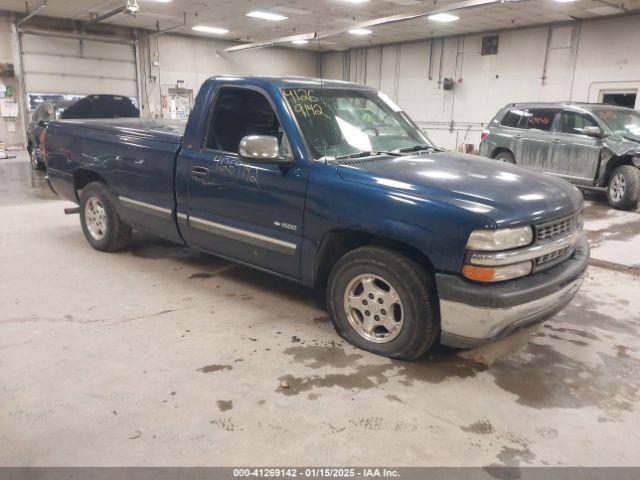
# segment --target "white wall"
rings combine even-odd
[[[461,143],[479,144],[482,126],[488,122],[502,106],[510,102],[543,101],[598,101],[601,89],[640,89],[640,14],[554,26],[547,26],[501,32],[498,55],[480,56],[482,34],[390,45],[322,54],[322,74],[327,78],[347,79],[377,87],[396,99],[412,118],[425,128],[435,142],[447,148],[455,148]],[[453,78],[458,82],[453,92],[443,91],[437,80],[445,77]],[[546,80],[542,79],[549,34],[551,33],[547,65]],[[433,45],[431,64],[432,79],[428,78],[431,41]],[[640,108],[640,96],[635,108]],[[382,76],[379,75],[382,58]]]
[[[161,114],[167,115],[166,109],[161,109],[161,96],[167,94],[167,89],[175,86],[177,81],[183,80],[187,88],[193,89],[195,95],[203,82],[211,76],[224,74],[239,75],[261,74],[270,75],[290,75],[317,76],[317,56],[315,52],[286,48],[269,48],[233,53],[222,53],[222,49],[235,45],[230,42],[198,37],[167,34],[139,42],[139,59],[141,66],[141,78],[145,84],[141,88],[143,115],[157,116]],[[158,62],[158,67],[153,62]]]
[[[209,77],[220,74],[251,74],[316,76],[318,56],[315,52],[294,49],[270,48],[224,55],[220,51],[234,43],[207,38],[165,34],[140,42],[134,55],[133,47],[85,40],[81,48],[79,40],[23,35],[24,66],[26,74],[27,90],[36,93],[65,93],[69,94],[112,93],[135,96],[138,90],[144,116],[168,116],[168,110],[161,108],[163,95],[181,79],[196,94],[201,84]],[[10,79],[2,78],[3,83],[14,86],[14,97],[19,98],[22,110],[27,106],[20,92],[19,61],[13,39],[11,16],[0,12],[0,63],[14,63],[17,77]],[[24,123],[21,115],[16,124],[16,133],[9,133],[4,122],[0,117],[0,141],[10,146],[21,146],[25,144]],[[105,35],[112,33],[115,39],[134,38],[131,29],[102,25]],[[49,24],[69,29],[69,25],[58,20],[41,17],[31,22],[30,27],[48,28]],[[148,32],[139,31],[140,38]],[[137,72],[141,80],[137,86]]]
[[[133,97],[137,97],[137,82],[135,56],[132,42],[125,44],[108,43],[85,39],[81,42],[76,39],[26,34],[22,34],[23,68],[27,93],[55,93],[81,95],[98,94],[113,94]]]
[[[13,63],[16,71],[16,77],[12,78],[0,77],[0,81],[6,86],[11,86],[13,89],[13,98],[20,98],[20,80],[18,76],[18,68],[17,63],[14,57],[14,44],[10,17],[0,13],[0,63]],[[9,132],[8,122],[0,116],[0,142],[5,143],[7,146],[20,145],[24,144],[25,136],[24,134],[22,113],[15,123],[15,132]]]

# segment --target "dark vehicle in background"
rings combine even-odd
[[[33,114],[27,134],[28,138],[27,148],[31,161],[31,165],[34,170],[41,170],[45,168],[45,153],[42,147],[44,137],[49,122],[58,119],[78,119],[133,118],[140,117],[140,113],[130,98],[124,96],[110,95],[90,95],[79,100],[73,101],[69,100],[45,101],[38,106]]]
[[[125,96],[109,95],[90,95],[77,101],[66,109],[59,119],[81,119],[128,118],[136,118],[140,116],[139,110],[133,103],[131,99]]]
[[[385,356],[410,360],[423,354],[437,341],[462,348],[477,345],[549,318],[569,303],[579,289],[588,263],[588,246],[582,230],[583,199],[578,190],[565,181],[522,168],[438,148],[395,103],[376,89],[351,83],[304,78],[244,77],[215,77],[204,82],[187,122],[138,119],[92,120],[61,120],[50,123],[47,139],[48,171],[52,186],[59,195],[79,205],[80,222],[86,239],[98,251],[115,251],[125,246],[135,228],[323,290],[336,331],[355,346]]]
[[[512,103],[500,110],[483,133],[480,148],[481,155],[505,162],[513,163],[561,177],[583,188],[606,189],[608,201],[615,208],[627,210],[636,208],[640,195],[640,112],[628,108],[609,105],[567,102],[569,103]]]
[[[41,170],[45,168],[44,157],[44,153],[42,149],[43,139],[49,122],[60,118],[61,114],[74,102],[70,101],[60,100],[52,102],[46,101],[42,103],[37,107],[32,116],[27,133],[28,142],[27,143],[27,149],[30,156],[31,165],[34,170]]]

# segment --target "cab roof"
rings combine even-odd
[[[623,110],[634,110],[627,107],[600,103],[578,102],[568,101],[566,102],[534,102],[528,103],[524,102],[520,103],[511,103],[506,105],[505,108],[559,108],[557,109],[573,108],[591,111],[592,110],[606,109],[610,110],[614,109]]]
[[[299,76],[270,76],[266,75],[254,76],[243,76],[222,75],[212,77],[208,80],[229,83],[236,83],[240,85],[248,85],[261,86],[270,85],[279,88],[342,88],[376,90],[371,87],[351,82]]]

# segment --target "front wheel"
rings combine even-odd
[[[100,182],[92,182],[83,189],[80,198],[80,217],[82,229],[86,239],[92,247],[100,251],[113,252],[122,249],[129,241],[132,231],[131,227],[123,222],[116,211],[114,198],[106,185]]]
[[[327,291],[327,304],[332,321],[338,333],[350,343],[364,350],[386,357],[409,360],[422,356],[432,345],[439,335],[439,327],[436,315],[435,288],[428,272],[414,261],[389,249],[378,247],[367,246],[356,249],[343,256],[334,267],[329,279]]]
[[[640,170],[634,166],[630,165],[623,165],[616,168],[613,172],[609,180],[607,188],[607,198],[610,205],[616,209],[627,210],[635,209],[638,204],[640,193]]]

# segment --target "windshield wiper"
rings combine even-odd
[[[381,155],[398,156],[401,154],[396,151],[362,151],[357,153],[346,155],[344,155],[333,157],[338,160],[343,159],[347,159],[367,157]]]
[[[440,149],[432,145],[414,145],[414,146],[397,149],[394,152],[404,153],[421,151],[426,150],[436,151],[440,151]]]

